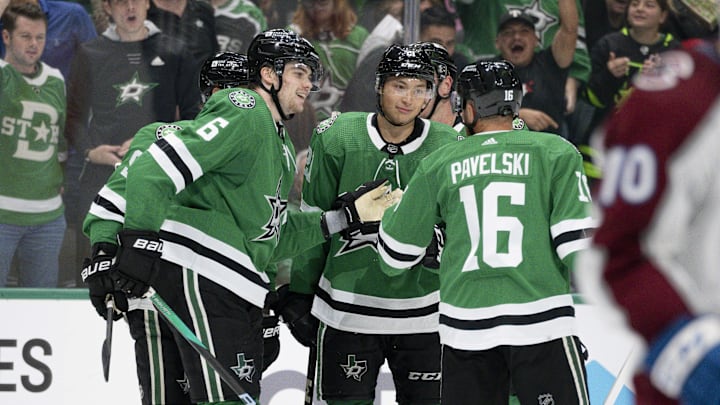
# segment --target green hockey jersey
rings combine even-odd
[[[442,343],[463,350],[482,350],[501,345],[528,345],[576,334],[569,271],[575,253],[589,244],[588,232],[594,225],[589,215],[591,202],[580,154],[569,142],[555,135],[524,130],[507,132],[491,132],[473,135],[457,145],[450,145],[429,156],[421,163],[398,206],[385,212],[379,234],[378,247],[385,275],[413,273],[433,235],[433,226],[437,223],[445,223],[446,236],[440,262],[440,334]]]
[[[60,71],[44,63],[39,63],[37,74],[26,76],[17,71],[13,66],[0,59],[0,163],[3,171],[0,177],[0,223],[24,226],[44,224],[63,216],[64,208],[60,193],[63,182],[63,172],[60,163],[67,158],[64,130],[66,118],[66,97],[64,80]]]
[[[380,272],[375,242],[377,234],[364,234],[359,231],[349,235],[336,234],[326,244],[314,248],[293,260],[291,276],[291,290],[316,294],[311,312],[325,323],[337,329],[362,333],[420,333],[437,331],[438,276],[422,270],[418,266],[393,278]],[[395,189],[405,187],[423,158],[443,146],[457,141],[459,134],[450,126],[425,120],[416,119],[415,130],[406,143],[399,145],[385,142],[374,124],[377,114],[352,112],[333,115],[319,124],[313,132],[308,160],[305,169],[301,210],[306,211],[328,210],[341,193],[351,191],[364,182],[386,177]]]
[[[306,214],[296,220],[288,220],[287,200],[296,170],[294,148],[284,129],[277,127],[264,100],[251,89],[225,89],[213,95],[195,120],[186,123],[181,130],[157,140],[128,167],[126,185],[125,229],[159,231],[163,244],[162,259],[190,269],[223,286],[254,305],[262,307],[271,282],[265,271],[271,263],[284,255],[277,251],[285,248],[301,250],[324,240],[320,226],[320,213]],[[280,235],[287,232],[292,238],[279,246]]]

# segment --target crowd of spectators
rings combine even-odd
[[[61,138],[67,140],[69,160],[64,164],[65,180],[61,190],[67,223],[60,259],[58,287],[81,287],[77,276],[88,247],[81,233],[82,220],[93,197],[122,157],[135,130],[151,122],[193,118],[199,107],[200,95],[196,88],[199,65],[218,51],[244,52],[251,38],[267,28],[291,28],[310,40],[318,51],[326,71],[320,90],[307,100],[306,111],[288,123],[288,129],[299,155],[306,153],[312,128],[333,111],[374,111],[377,107],[374,92],[374,72],[381,54],[390,44],[404,42],[403,7],[407,2],[395,0],[167,0],[0,0],[0,15],[24,2],[37,3],[45,14],[47,31],[41,61],[63,74],[67,88],[67,122]],[[679,46],[684,41],[717,33],[717,18],[704,2],[688,0],[419,0],[419,41],[435,42],[445,47],[460,71],[467,63],[495,57],[509,60],[527,74],[524,89],[525,122],[530,129],[554,132],[583,148],[595,128],[629,89],[628,78],[638,70],[651,66],[663,50]],[[0,286],[35,287],[18,276],[17,256],[5,279],[0,279]],[[1,25],[0,57],[5,57],[10,35]],[[3,193],[0,189],[0,212],[7,209]],[[530,107],[533,90],[540,101]],[[6,81],[0,82],[0,96],[9,97],[3,91]],[[17,164],[9,157],[2,165]],[[442,98],[451,101],[453,95],[443,93]],[[0,119],[5,119],[6,111],[0,109]],[[41,254],[54,255],[53,249]],[[3,166],[3,174],[12,172]]]

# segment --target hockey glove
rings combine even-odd
[[[430,243],[426,249],[426,253],[422,260],[422,265],[427,268],[435,270],[440,268],[441,256],[445,242],[445,234],[444,229],[437,225],[434,225],[434,233]]]
[[[311,313],[312,304],[314,295],[291,292],[288,285],[283,285],[278,289],[279,299],[276,306],[276,311],[287,325],[295,339],[304,346],[309,347],[316,345],[317,331],[320,322]]]
[[[278,321],[278,315],[264,315],[262,323],[263,343],[264,348],[263,357],[263,366],[262,371],[264,371],[278,358],[280,350],[279,330]]]
[[[683,317],[666,330],[649,346],[646,364],[652,384],[668,397],[678,399],[685,405],[699,405],[720,404],[720,348],[720,317],[713,315],[708,315],[694,318]]]
[[[328,212],[326,216],[328,232],[329,236],[339,231],[347,232],[346,238],[350,238],[349,234],[359,231],[364,234],[370,234],[377,233],[379,226],[379,222],[382,218],[384,210],[400,201],[403,190],[397,189],[391,192],[386,179],[379,179],[364,183],[355,190],[341,194],[336,200],[331,208],[335,211]],[[342,214],[339,221],[336,220],[338,213]]]
[[[125,294],[116,288],[113,278],[111,276],[113,263],[117,249],[115,245],[108,243],[98,243],[93,246],[92,253],[92,258],[85,258],[83,262],[83,267],[81,273],[82,280],[88,286],[90,299],[92,304],[101,317],[107,318],[107,310],[106,303],[107,299],[112,298],[116,308],[123,312],[127,311],[128,305]],[[122,318],[121,312],[115,311],[113,315],[113,321]]]
[[[162,244],[156,232],[148,231],[124,230],[118,233],[119,245],[113,275],[118,289],[125,292],[129,297],[142,297],[153,283],[158,272],[160,259],[162,252]]]

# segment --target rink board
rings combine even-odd
[[[115,322],[109,383],[103,380],[101,361],[101,346],[104,339],[105,322],[97,316],[87,299],[86,289],[41,290],[0,289],[0,403],[9,405],[84,404],[126,405],[140,403],[135,375],[133,348],[127,326],[123,321]],[[588,305],[578,304],[576,308],[580,326],[579,334],[589,351],[588,371],[591,403],[603,405],[620,371],[625,370],[612,392],[612,405],[631,405],[633,401],[632,388],[629,383],[635,358],[626,363],[629,353],[640,353],[636,338],[618,325],[618,319],[607,311]],[[307,361],[307,350],[294,341],[288,330],[281,325],[281,351],[279,359],[266,372],[263,378],[262,404],[277,405],[302,404],[304,396],[305,372]],[[384,366],[376,394],[376,403],[382,405],[394,405],[394,387],[388,369]]]

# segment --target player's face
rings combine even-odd
[[[534,50],[538,43],[538,39],[534,29],[525,24],[518,22],[513,22],[508,24],[497,34],[496,41],[496,47],[504,59],[510,61],[517,67],[522,67],[526,66],[531,62],[534,55]]]
[[[633,0],[629,3],[627,16],[629,25],[634,28],[641,28],[658,30],[667,17],[667,12],[662,9],[656,0]]]
[[[112,19],[115,23],[117,32],[122,40],[137,40],[144,39],[147,34],[144,26],[144,22],[147,16],[147,11],[149,8],[149,0],[106,0],[103,4],[104,10]]]
[[[280,104],[285,114],[292,114],[301,113],[304,109],[304,104],[309,95],[313,85],[311,80],[312,76],[312,71],[310,67],[301,63],[290,62],[285,65],[282,78],[282,86],[278,93]]]
[[[6,50],[5,60],[13,66],[21,73],[34,73],[36,65],[42,54],[46,39],[46,25],[44,21],[40,20],[32,20],[20,15],[16,21],[16,29],[11,33],[7,30],[2,30],[2,35]]]
[[[422,109],[426,106],[433,96],[432,90],[428,89],[427,81],[422,79],[403,77],[391,77],[386,80],[383,86],[380,99],[383,112],[390,121],[398,123],[403,122],[410,122],[419,115]]]

